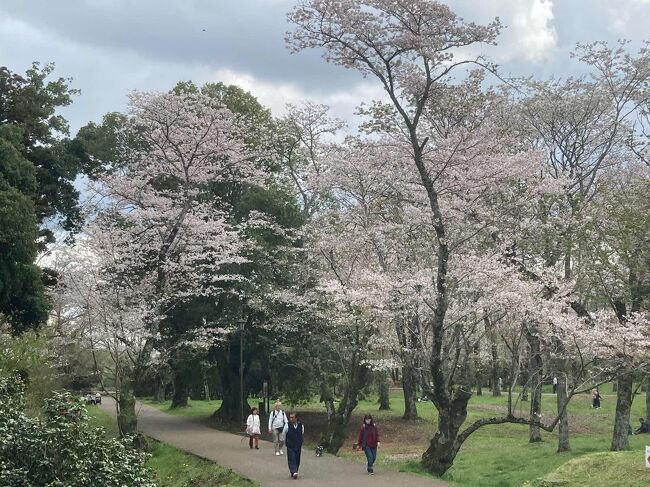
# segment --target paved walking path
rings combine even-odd
[[[247,441],[240,436],[216,430],[194,420],[173,416],[141,403],[137,403],[138,429],[148,436],[217,463],[242,475],[265,487],[293,485],[293,481],[289,477],[286,456],[274,456],[271,442],[261,441],[259,450],[250,450]],[[449,487],[450,484],[416,475],[385,470],[380,467],[372,477],[365,474],[365,465],[329,455],[316,458],[312,449],[303,449],[300,471],[299,485],[307,487],[315,486],[342,487]],[[101,409],[115,415],[114,403],[105,397]]]

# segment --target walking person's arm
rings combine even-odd
[[[272,431],[272,421],[273,415],[271,414],[273,413],[269,414],[268,427],[268,432],[271,433]]]
[[[376,425],[375,424],[376,434],[376,447],[379,447],[380,445],[380,430],[378,426]]]

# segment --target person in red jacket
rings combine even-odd
[[[377,453],[377,449],[380,445],[379,427],[373,421],[372,415],[366,414],[364,417],[364,421],[360,429],[358,437],[357,445],[364,450],[367,460],[367,469],[369,476],[374,474],[373,466],[376,460]]]

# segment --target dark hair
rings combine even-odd
[[[364,415],[364,423],[365,425],[365,421],[369,419],[370,421],[370,425],[374,425],[374,421],[372,416],[371,414],[368,414]]]
[[[252,407],[251,410],[251,414],[256,411],[258,411],[258,408],[256,407]]]
[[[294,411],[293,411],[289,413],[289,417],[293,415],[294,416],[297,418],[298,418],[298,414]]]

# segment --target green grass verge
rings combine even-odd
[[[257,485],[228,469],[225,469],[211,462],[184,452],[164,443],[149,439],[152,457],[147,461],[147,465],[155,474],[156,482],[159,487],[195,487],[212,486],[235,487],[252,487]]]
[[[148,441],[151,448],[151,457],[147,460],[146,465],[153,473],[158,487],[255,487],[256,484],[228,469],[223,468],[212,462],[182,451],[164,443],[149,438]],[[116,436],[118,432],[116,420],[98,408],[92,406],[88,408],[92,426],[103,427],[109,436]]]
[[[542,479],[538,479],[525,484],[530,487],[592,487],[596,486],[621,487],[641,486],[650,485],[650,469],[645,468],[644,452],[631,451],[623,452],[603,452],[586,455],[578,458],[571,459]]]

